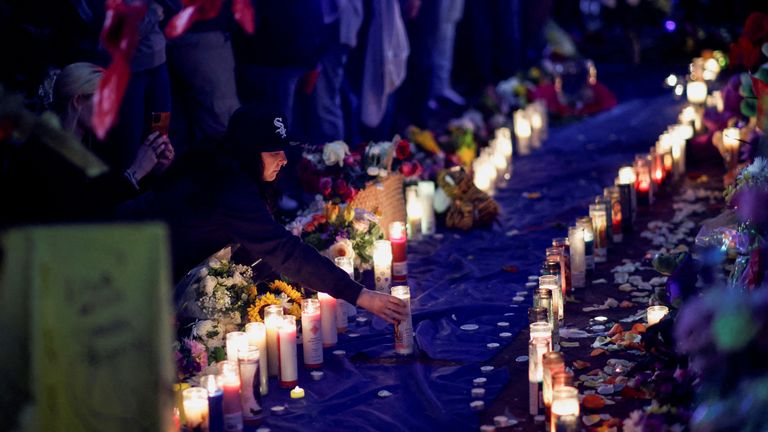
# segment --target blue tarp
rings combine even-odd
[[[521,303],[513,300],[517,293],[524,290],[529,275],[538,275],[545,249],[554,237],[565,235],[565,226],[586,213],[587,203],[605,187],[612,184],[619,167],[632,161],[636,153],[647,152],[667,125],[674,122],[680,107],[668,96],[623,103],[609,112],[551,132],[543,148],[529,156],[515,159],[511,181],[495,195],[502,208],[501,222],[492,229],[466,232],[446,231],[442,236],[409,245],[409,277],[418,354],[410,358],[394,354],[392,328],[377,319],[362,328],[351,324],[350,331],[358,336],[340,335],[338,347],[325,351],[324,380],[312,382],[306,369],[300,371],[299,383],[307,392],[307,397],[298,404],[288,399],[288,390],[278,388],[273,379],[270,393],[264,401],[267,408],[285,403],[289,407],[283,416],[266,416],[265,425],[273,430],[354,431],[478,430],[478,415],[470,409],[473,378],[487,377],[485,401],[489,405],[509,379],[506,370],[498,369],[484,376],[480,368],[513,339],[500,337],[501,331],[516,334],[527,325],[527,311],[531,298],[530,292]],[[458,328],[465,324],[478,324],[478,330],[468,332]],[[540,192],[541,198],[530,199],[523,196],[524,192]],[[385,389],[393,395],[383,398],[377,394]],[[517,272],[504,271],[506,265],[516,266]],[[331,354],[334,349],[345,350],[344,356]],[[487,343],[500,343],[500,348],[489,349]],[[509,327],[498,327],[497,322],[508,322]]]

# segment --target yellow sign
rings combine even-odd
[[[4,237],[4,258],[0,312],[16,309],[11,315],[26,322],[29,327],[16,332],[12,342],[24,341],[24,332],[28,335],[29,351],[21,347],[4,355],[31,362],[29,374],[34,405],[35,430],[58,431],[168,431],[172,405],[173,366],[171,356],[172,332],[168,244],[166,230],[160,225],[135,224],[44,227],[15,230]],[[29,352],[31,359],[22,358]]]

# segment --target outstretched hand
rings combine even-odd
[[[397,297],[371,290],[363,289],[360,294],[357,301],[357,305],[373,313],[388,322],[393,324],[397,321],[402,321],[407,319],[407,306],[405,302]]]

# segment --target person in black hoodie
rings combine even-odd
[[[284,152],[290,142],[282,116],[270,114],[268,110],[251,107],[241,107],[232,116],[225,135],[224,150],[191,151],[175,163],[165,177],[167,181],[125,207],[125,215],[136,217],[160,217],[170,227],[175,277],[177,281],[183,278],[184,274],[215,252],[230,244],[239,244],[249,263],[260,259],[273,269],[305,287],[320,291],[364,308],[390,322],[405,319],[406,307],[404,302],[392,296],[367,289],[352,279],[330,260],[289,232],[272,217],[270,193],[271,184],[287,161]]]

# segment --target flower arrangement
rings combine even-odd
[[[372,177],[385,177],[394,172],[400,173],[408,180],[417,180],[423,177],[424,171],[422,163],[426,161],[430,155],[417,151],[416,147],[413,142],[396,135],[392,141],[372,142],[366,147],[365,156],[367,174]],[[434,140],[433,136],[431,141],[429,136],[420,136],[424,145],[437,155],[441,153]]]
[[[351,152],[347,144],[341,141],[326,143],[322,148],[312,147],[305,149],[299,169],[301,183],[305,191],[315,194],[319,194],[326,200],[337,204],[349,202],[354,198],[358,190],[364,187],[365,178],[361,168],[361,156],[357,153]]]
[[[355,267],[361,270],[370,269],[372,265],[372,248],[375,241],[383,238],[383,233],[379,225],[379,220],[376,215],[363,209],[331,203],[326,203],[319,213],[312,209],[289,224],[288,228],[293,234],[301,237],[303,241],[332,259],[343,256],[352,257],[355,263]],[[316,203],[313,207],[318,208]]]

